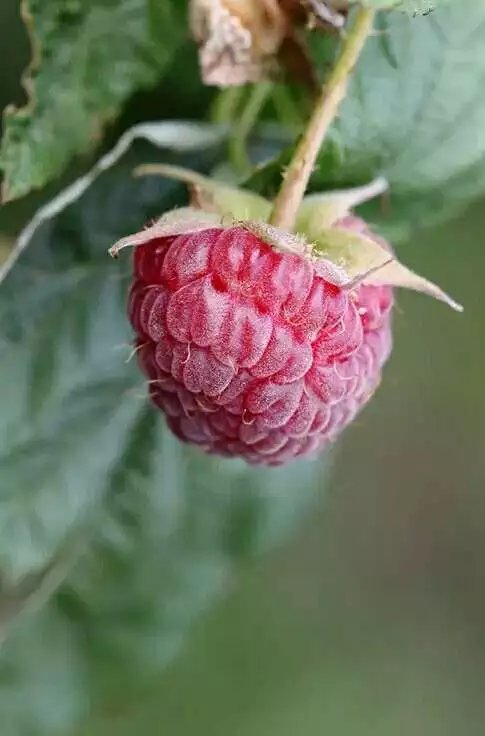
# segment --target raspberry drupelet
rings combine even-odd
[[[391,287],[360,284],[349,290],[317,274],[311,260],[298,255],[278,251],[241,225],[226,229],[212,228],[176,236],[156,238],[134,248],[134,281],[130,293],[129,314],[135,333],[140,364],[148,380],[151,399],[165,413],[170,428],[181,440],[196,444],[206,452],[243,458],[249,463],[279,465],[297,457],[315,453],[337,437],[369,399],[380,382],[381,370],[391,351],[391,314],[393,299]],[[353,216],[342,219],[339,225],[374,237],[362,220]]]

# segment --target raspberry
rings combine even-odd
[[[171,237],[155,238],[135,248],[134,265],[135,276],[128,307],[141,365],[148,379],[151,399],[165,414],[170,428],[181,440],[195,444],[207,452],[241,457],[250,463],[278,465],[296,457],[311,454],[331,442],[367,402],[380,381],[380,372],[391,351],[391,327],[392,289],[387,286],[358,285],[352,292],[317,275],[310,260],[294,254],[279,252],[241,225],[226,229],[212,228]],[[357,230],[371,236],[364,222],[352,216],[340,221],[339,226]]]

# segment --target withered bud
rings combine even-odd
[[[200,48],[200,61],[203,80],[208,85],[222,86],[239,85],[258,81],[270,72],[288,29],[288,18],[282,9],[278,0],[191,0],[190,15],[192,33]]]
[[[325,31],[342,29],[348,7],[348,0],[190,0],[190,18],[192,34],[198,44],[202,77],[205,84],[223,87],[253,83],[274,75],[278,68],[283,68],[293,80],[315,90],[316,79],[304,37],[297,32],[304,27],[318,28]]]

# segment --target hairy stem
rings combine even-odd
[[[357,11],[353,24],[346,35],[336,62],[323,88],[307,127],[297,147],[293,158],[285,174],[281,188],[276,198],[270,221],[272,225],[291,231],[294,226],[298,209],[303,198],[319,152],[329,128],[332,123],[345,96],[350,75],[372,30],[375,11],[368,8],[362,8]]]

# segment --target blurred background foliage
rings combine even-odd
[[[141,401],[119,466],[111,468],[109,492],[90,506],[89,533],[64,585],[43,606],[11,623],[0,651],[0,732],[2,736],[144,734],[260,736],[331,733],[341,736],[453,735],[482,736],[484,717],[485,652],[483,574],[485,559],[485,390],[485,297],[481,279],[485,266],[483,201],[477,203],[458,219],[439,227],[422,229],[400,244],[402,260],[448,289],[466,308],[462,318],[417,294],[399,293],[395,322],[395,348],[382,385],[370,406],[339,442],[329,477],[327,463],[296,464],[288,470],[253,472],[236,463],[209,460],[185,449],[164,433]],[[142,119],[204,118],[215,96],[197,82],[195,50],[189,43],[178,51],[159,87],[135,94],[106,133],[108,147],[126,127]],[[64,304],[70,274],[91,248],[100,256],[103,237],[88,242],[88,209],[74,208],[41,234],[4,294],[17,295],[46,255],[59,278],[57,298]],[[1,43],[9,61],[0,68],[0,105],[24,99],[18,80],[29,53],[15,0],[0,5]],[[0,489],[2,524],[1,558],[20,562],[10,545],[32,505],[30,496],[15,507],[16,470],[10,478],[3,463]],[[0,247],[8,252],[15,232],[50,189],[5,207],[0,214]],[[24,372],[3,354],[3,431],[17,409],[16,398],[26,401]],[[181,191],[152,182],[127,218],[149,217],[162,195],[177,201]],[[155,492],[141,481],[151,463],[162,464],[166,483]],[[57,524],[51,498],[41,527],[32,522],[29,543]],[[124,213],[134,182],[109,192]],[[38,309],[18,322],[20,330],[40,324],[44,316]],[[40,393],[49,396],[56,372],[40,378]],[[116,210],[107,209],[106,237],[112,237]],[[98,219],[109,200],[92,193]],[[125,329],[120,305],[115,334],[119,343]],[[113,377],[118,356],[110,355],[105,375]],[[71,302],[85,305],[86,292],[76,291]],[[64,176],[67,181],[85,164],[77,162]],[[123,281],[119,288],[108,285],[122,305]],[[137,387],[136,372],[129,366],[127,381]],[[125,220],[115,223],[120,232],[129,228]],[[86,318],[82,334],[92,335]],[[39,470],[25,462],[26,473]],[[46,482],[44,500],[53,489]],[[478,186],[482,171],[469,186]]]

